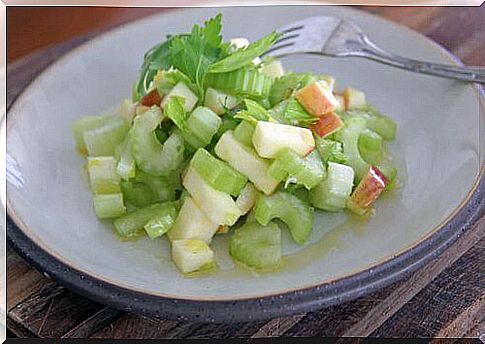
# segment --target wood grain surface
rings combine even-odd
[[[483,293],[483,281],[481,274],[484,265],[485,221],[483,217],[440,256],[408,278],[361,298],[315,312],[265,321],[234,324],[203,324],[169,321],[125,313],[93,302],[72,292],[50,280],[31,267],[11,249],[7,247],[7,325],[10,332],[19,337],[113,338],[204,338],[299,336],[447,337],[478,337],[484,330]],[[103,10],[94,17],[95,25],[89,26],[78,17],[76,27],[70,33],[44,39],[42,46],[64,41],[39,50],[33,54],[25,53],[39,48],[33,43],[11,44],[19,40],[35,40],[27,31],[42,30],[42,19],[34,23],[22,33],[19,28],[22,9],[8,9],[8,31],[7,106],[11,104],[28,83],[48,65],[64,53],[109,27],[161,9],[111,9],[113,13]],[[484,6],[480,8],[464,8],[416,7],[404,8],[366,7],[362,9],[405,25],[422,33],[444,46],[469,65],[484,65],[483,48],[485,25]],[[61,8],[57,14],[70,12]],[[7,230],[13,224],[7,219]],[[48,19],[53,14],[43,12]],[[77,38],[72,36],[81,33]]]

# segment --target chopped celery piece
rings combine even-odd
[[[281,181],[288,175],[294,178],[297,184],[304,185],[306,189],[311,189],[321,182],[325,176],[325,170],[321,159],[318,153],[314,151],[302,158],[291,149],[283,149],[277,156],[271,165],[268,173],[274,178]]]
[[[201,177],[206,182],[215,189],[236,196],[238,195],[247,182],[247,178],[242,174],[237,171],[225,162],[214,157],[203,148],[199,148],[194,155],[190,163],[190,164]]]
[[[106,121],[110,119],[110,117],[102,116],[83,116],[78,119],[73,123],[71,127],[73,134],[76,147],[81,154],[87,154],[87,149],[85,144],[83,135],[87,131],[95,129],[103,125]]]
[[[280,261],[282,256],[281,230],[274,222],[267,225],[262,225],[255,222],[249,222],[237,229],[231,238],[229,251],[232,258],[250,267],[258,269],[264,269],[276,267]]]
[[[289,73],[279,78],[276,79],[271,87],[269,94],[269,100],[272,106],[277,104],[286,99],[292,95],[294,91],[307,85],[312,82],[317,80],[317,77],[311,74],[307,73]]]
[[[326,179],[309,192],[310,202],[314,207],[329,211],[338,211],[343,209],[346,207],[346,203],[352,191],[354,175],[354,172],[351,167],[341,164],[330,162],[329,161],[327,175]]]
[[[176,219],[173,227],[167,234],[170,240],[172,241],[180,239],[196,239],[201,240],[209,244],[212,238],[218,229],[219,225],[211,221],[188,194],[183,198],[183,203]]]
[[[133,125],[131,129],[130,137],[132,146],[132,152],[138,167],[144,171],[154,175],[166,175],[177,169],[182,161],[184,147],[182,137],[174,131],[163,145],[159,142],[154,132],[164,118],[159,107],[153,107],[148,111],[135,117]]]
[[[369,164],[365,161],[363,159],[359,151],[358,143],[360,134],[365,130],[365,120],[360,117],[351,117],[346,119],[344,127],[335,134],[337,138],[343,145],[343,150],[348,159],[346,163],[353,168],[356,178],[359,180],[366,174],[369,168]]]
[[[396,123],[390,118],[382,114],[373,106],[368,105],[362,108],[350,110],[348,113],[351,116],[361,117],[365,119],[367,128],[372,130],[381,136],[384,140],[392,140],[395,138],[397,127]]]
[[[87,167],[89,176],[90,183],[92,191],[96,194],[120,193],[120,178],[116,172],[116,162],[115,158],[111,156],[105,157],[88,157]]]
[[[256,189],[252,183],[248,182],[242,190],[236,200],[236,204],[241,210],[243,215],[248,213],[254,205],[258,195],[259,195],[259,191]]]
[[[248,121],[242,121],[234,130],[234,137],[240,142],[246,145],[247,146],[252,147],[252,139],[254,132],[255,128],[254,124]]]
[[[157,203],[140,209],[135,210],[120,217],[114,221],[114,226],[118,235],[125,237],[129,237],[137,235],[140,229],[143,229],[146,224],[153,218],[158,215],[160,211],[165,208],[164,204]]]
[[[123,197],[121,193],[114,193],[110,194],[99,194],[93,196],[94,209],[96,214],[98,218],[102,219],[107,218],[115,218],[123,215],[126,211],[123,201]]]
[[[121,181],[121,187],[125,203],[138,208],[144,207],[153,203],[155,198],[151,189],[149,186],[143,183],[134,182],[126,181]]]
[[[169,202],[162,204],[163,208],[153,217],[145,224],[144,228],[148,236],[152,239],[159,237],[166,233],[173,227],[175,220],[177,216],[177,210],[174,202]]]
[[[208,74],[205,81],[207,86],[235,95],[240,95],[259,98],[268,96],[273,79],[261,73],[257,69],[247,68],[242,68],[240,69],[226,73]]]
[[[364,160],[369,163],[373,165],[378,165],[382,159],[383,155],[383,141],[381,136],[375,132],[369,129],[365,129],[360,135],[358,141],[359,152]]]
[[[131,178],[135,177],[136,171],[136,164],[134,158],[132,154],[132,149],[130,140],[130,136],[128,135],[123,143],[120,147],[120,153],[119,160],[116,167],[116,172],[122,179],[127,180]]]
[[[249,180],[260,190],[267,194],[271,194],[276,188],[278,184],[278,181],[271,177],[268,172],[269,166],[269,161],[259,157],[255,151],[251,148],[246,146],[238,141],[234,136],[232,131],[227,131],[220,139],[215,147],[215,151],[218,157],[227,162],[236,170],[248,177]]]
[[[125,120],[118,116],[114,116],[102,124],[102,125],[90,130],[86,130],[83,134],[83,139],[86,146],[86,149],[89,156],[110,156],[114,155],[115,150],[118,145],[122,143],[129,129],[129,125]]]
[[[183,103],[183,107],[186,112],[190,112],[195,106],[197,104],[198,98],[194,92],[182,81],[179,81],[170,91],[163,99],[160,105],[162,109],[165,109],[165,105],[174,97],[179,97],[184,99]]]
[[[272,219],[277,218],[281,220],[288,226],[291,235],[295,242],[302,244],[306,241],[312,230],[313,222],[313,209],[305,202],[293,195],[285,192],[279,191],[270,196],[260,195],[255,205],[255,217],[258,222],[263,225],[267,225]]]
[[[142,183],[149,187],[152,192],[153,197],[152,202],[160,202],[171,201],[175,200],[175,186],[170,182],[169,177],[161,176],[154,176],[139,170],[134,180],[139,183]]]
[[[217,132],[222,122],[221,118],[210,109],[206,107],[199,106],[190,115],[185,124],[182,134],[185,140],[195,149],[207,146]]]
[[[238,99],[234,96],[227,94],[209,87],[206,91],[204,103],[205,107],[206,106],[216,113],[216,114],[220,115],[225,114],[226,110],[234,108],[238,103]]]
[[[316,148],[322,159],[326,162],[347,163],[347,156],[343,152],[343,146],[341,142],[331,140],[326,138],[322,138],[317,135],[315,135]]]
[[[181,72],[177,70],[159,70],[155,76],[153,80],[153,84],[157,89],[161,96],[162,95],[168,94],[174,87],[178,82],[182,82],[190,86],[191,82],[187,76]]]
[[[193,239],[186,239],[182,240],[176,240],[172,242],[172,259],[177,267],[185,274],[200,270],[206,266],[214,264],[214,253],[204,241]]]
[[[211,221],[219,225],[233,225],[241,215],[241,210],[239,209],[230,195],[226,193],[217,190],[208,184],[195,170],[191,165],[186,172],[183,181],[183,185],[187,190],[196,203]]]
[[[213,139],[213,142],[219,140],[220,138],[226,131],[235,129],[239,124],[239,121],[238,121],[232,117],[228,116],[223,116],[222,118],[222,122],[216,134]]]

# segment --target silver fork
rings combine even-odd
[[[278,57],[303,53],[322,55],[336,57],[342,57],[355,56],[362,57],[410,71],[443,77],[479,83],[485,83],[485,68],[475,67],[463,67],[420,61],[406,58],[389,53],[381,49],[371,42],[358,26],[352,23],[336,17],[326,16],[308,18],[294,22],[277,30],[283,35],[265,55]]]

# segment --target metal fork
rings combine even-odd
[[[326,16],[308,18],[294,22],[277,30],[283,35],[265,55],[279,57],[294,54],[307,53],[335,57],[344,57],[355,56],[362,57],[410,71],[443,77],[479,83],[485,83],[485,68],[475,67],[463,67],[420,61],[406,58],[389,53],[381,49],[371,42],[358,26],[352,23],[336,17]]]

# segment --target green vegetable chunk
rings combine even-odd
[[[352,191],[354,176],[354,172],[351,167],[337,163],[329,162],[328,165],[328,173],[326,179],[309,192],[309,196],[310,202],[314,207],[329,211],[338,211],[344,209],[346,206],[346,202]]]
[[[115,152],[116,147],[122,143],[129,129],[128,123],[122,118],[118,116],[108,117],[103,124],[93,129],[84,131],[83,138],[86,148],[86,150],[89,156],[113,156]]]
[[[353,168],[356,177],[358,181],[368,172],[369,165],[362,157],[359,150],[358,143],[360,135],[365,130],[365,120],[360,117],[352,117],[346,118],[344,127],[336,133],[336,137],[343,145],[343,150],[348,159],[347,160],[347,164]]]
[[[171,201],[175,200],[175,190],[176,188],[170,180],[170,176],[154,176],[149,174],[139,170],[134,180],[136,182],[145,184],[152,192],[152,202],[160,202]]]
[[[190,164],[201,177],[206,182],[215,189],[236,196],[238,195],[247,182],[247,178],[242,174],[231,167],[230,165],[223,161],[216,158],[204,149],[200,148],[196,152],[191,160]]]
[[[128,134],[121,146],[119,146],[119,160],[116,167],[116,172],[122,179],[127,180],[134,177],[136,173],[136,164],[134,158],[132,154],[131,140]]]
[[[272,177],[280,181],[284,180],[288,175],[293,178],[296,182],[298,184],[304,185],[306,189],[311,189],[321,182],[325,176],[325,170],[321,159],[318,153],[314,151],[309,154],[305,157],[301,157],[291,149],[287,148],[279,152],[276,158],[270,166],[269,173]]]
[[[279,191],[270,196],[260,195],[256,203],[254,210],[256,220],[263,225],[267,225],[273,218],[278,218],[284,222],[288,226],[291,235],[295,242],[302,244],[306,241],[312,230],[313,222],[313,211],[311,207],[299,198],[289,193]]]
[[[145,224],[144,228],[148,236],[152,239],[159,237],[168,232],[173,226],[178,212],[174,202],[169,202],[161,204],[163,205],[158,212]]]
[[[343,152],[343,146],[341,142],[331,140],[326,138],[322,138],[318,135],[314,135],[317,150],[321,157],[325,162],[334,162],[343,164],[347,162],[348,158]]]
[[[76,147],[81,154],[85,155],[88,153],[86,145],[84,139],[84,132],[95,129],[100,127],[110,119],[110,117],[102,116],[83,116],[76,120],[71,126],[71,130],[72,130]]]
[[[110,156],[108,157],[88,157],[88,161],[87,165],[91,188],[94,194],[98,194],[120,193],[120,178],[116,172],[116,161],[114,157]]]
[[[251,147],[253,146],[252,142],[252,138],[254,133],[255,128],[254,124],[248,121],[242,121],[235,129],[233,133],[234,137],[240,142],[247,146]]]
[[[279,264],[282,255],[281,232],[280,228],[274,223],[270,223],[265,226],[252,221],[235,230],[236,231],[230,240],[230,247],[229,251],[232,258],[252,268],[261,269],[274,268]]]
[[[155,198],[153,193],[150,187],[143,183],[134,182],[126,181],[121,182],[121,187],[124,199],[127,205],[139,208],[147,206],[153,203]]]
[[[358,141],[359,152],[364,160],[369,163],[373,165],[378,165],[383,157],[383,141],[381,136],[375,132],[369,129],[365,129],[360,135]]]
[[[120,217],[114,221],[114,226],[116,230],[117,234],[123,237],[129,237],[137,235],[139,230],[144,228],[145,225],[153,218],[159,215],[161,211],[165,210],[166,205],[158,203],[139,209],[133,211]]]
[[[312,74],[308,73],[289,73],[276,79],[272,85],[269,94],[269,100],[272,107],[277,104],[291,96],[295,91],[317,80],[317,77]]]
[[[213,137],[217,133],[222,121],[220,117],[207,107],[198,106],[190,115],[185,124],[182,134],[185,140],[195,149],[207,146],[211,141]]]
[[[155,130],[160,124],[163,119],[163,115],[158,107],[152,107],[151,109],[142,114],[135,117],[130,133],[130,137],[132,145],[132,152],[138,167],[145,172],[158,176],[163,175],[167,175],[178,168],[183,159],[184,144],[181,135],[174,131],[162,146],[155,135]]]
[[[272,79],[253,68],[242,68],[228,73],[208,74],[205,81],[206,86],[214,88],[230,94],[244,96],[254,98],[262,98],[267,97],[272,83]]]
[[[123,215],[126,211],[123,201],[123,197],[121,193],[114,193],[110,194],[101,194],[93,196],[94,209],[96,214],[98,218],[102,219],[109,218],[115,218]]]

